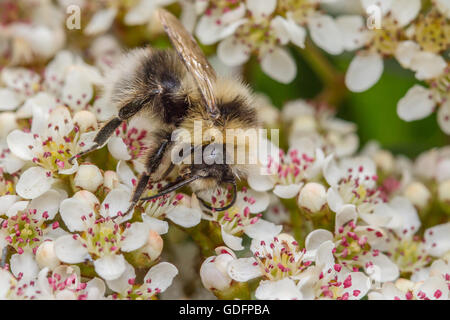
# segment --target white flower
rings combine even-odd
[[[19,168],[26,163],[23,161],[32,162],[36,165],[28,169],[21,175],[16,187],[16,192],[25,199],[32,199],[38,197],[50,189],[55,179],[60,175],[65,175],[75,173],[78,168],[78,163],[70,164],[68,160],[73,156],[80,152],[85,146],[85,141],[93,136],[88,133],[80,133],[78,129],[74,125],[68,109],[64,107],[57,107],[48,114],[45,110],[36,107],[32,109],[34,114],[31,132],[26,132],[19,130],[15,130],[10,133],[7,138],[8,147],[14,155],[20,159],[17,166]]]
[[[0,3],[0,11],[5,12],[0,29],[0,51],[2,55],[8,56],[8,63],[11,65],[30,64],[43,61],[52,57],[57,51],[61,49],[65,42],[64,21],[64,13],[61,11],[49,1],[26,1],[17,5],[6,2]],[[47,17],[53,17],[49,20]]]
[[[109,140],[108,145],[108,150],[115,159],[120,160],[132,160],[135,164],[134,160],[141,157],[147,149],[146,144],[148,136],[148,122],[142,118],[133,118],[128,124],[124,122],[115,132]]]
[[[346,76],[346,85],[351,91],[358,92],[366,91],[378,82],[383,72],[383,57],[395,55],[397,47],[401,39],[400,35],[404,32],[403,28],[416,18],[421,8],[421,4],[420,0],[405,1],[403,0],[381,1],[369,0],[362,0],[362,5],[366,9],[374,5],[381,5],[382,13],[382,25],[380,29],[375,28],[370,30],[361,27],[361,21],[355,17],[353,20],[347,20],[345,24],[341,24],[343,27],[343,34],[345,43],[350,43],[356,39],[360,47],[367,47],[362,51],[357,52],[348,69]],[[356,49],[356,46],[350,49]]]
[[[334,111],[319,106],[315,106],[301,99],[288,102],[283,108],[282,113],[282,117],[284,121],[291,124],[289,139],[289,146],[294,149],[304,150],[320,148],[324,150],[326,154],[334,153],[338,157],[343,157],[352,155],[357,149],[359,145],[359,140],[356,131],[357,128],[355,124],[334,117]]]
[[[61,266],[57,267],[48,275],[50,269],[44,268],[38,272],[38,270],[31,271],[29,267],[23,270],[27,272],[16,274],[15,270],[20,269],[19,263],[14,261],[11,266],[14,276],[7,271],[3,270],[0,271],[0,278],[5,292],[2,298],[28,300],[82,300],[91,299],[93,300],[104,299],[106,287],[102,280],[95,278],[87,282],[81,282],[80,269],[76,266]]]
[[[59,228],[59,224],[57,221],[51,222],[55,217],[58,211],[61,202],[65,196],[64,194],[55,190],[50,190],[31,201],[19,201],[18,196],[10,195],[0,197],[0,214],[6,216],[8,219],[0,219],[0,250],[5,246],[13,247],[18,254],[26,252],[35,252],[45,239],[54,239],[65,232]]]
[[[212,211],[207,214],[202,212],[203,219],[213,221],[219,224],[223,240],[226,245],[233,250],[243,250],[241,235],[244,233],[253,239],[259,239],[276,236],[281,232],[282,227],[262,219],[260,212],[262,212],[269,206],[269,195],[263,192],[259,192],[249,189],[243,188],[237,195],[236,203],[230,208],[224,211]],[[225,205],[231,196],[232,191],[219,188],[215,192],[208,194],[208,197],[203,197],[207,202],[211,203],[212,207],[221,207]],[[197,204],[196,206],[197,210],[201,211]],[[178,211],[180,207],[176,207],[174,210]]]
[[[380,290],[370,292],[368,296],[370,300],[447,300],[449,296],[449,291],[447,283],[440,277],[430,277],[424,281],[416,283],[412,281],[404,279],[399,279],[394,283],[389,282],[384,284]]]
[[[0,111],[15,110],[26,98],[30,97],[40,89],[40,76],[36,73],[30,70],[23,68],[4,68],[1,72],[1,80],[7,86],[0,88]]]
[[[276,7],[276,0],[273,0],[261,2],[252,0],[247,0],[246,5],[249,12],[251,12],[251,16],[247,18],[241,19],[245,12],[242,5],[236,9],[228,13],[232,22],[225,28],[221,27],[218,29],[210,26],[217,22],[208,18],[200,19],[196,34],[200,37],[200,41],[205,40],[209,43],[213,43],[221,39],[223,39],[218,46],[217,53],[219,58],[226,64],[230,66],[237,66],[243,64],[249,59],[252,52],[257,52],[261,63],[262,70],[271,77],[280,82],[285,83],[291,82],[295,77],[297,72],[297,68],[294,60],[290,54],[284,49],[278,46],[279,44],[284,45],[289,41],[289,35],[283,24],[283,18],[279,17],[273,18],[272,15]]]
[[[254,189],[260,191],[267,191],[273,188],[273,193],[279,197],[289,199],[297,196],[306,180],[312,180],[320,175],[324,161],[324,155],[321,149],[314,150],[310,148],[298,149],[289,149],[286,155],[283,151],[280,151],[279,160],[273,159],[271,154],[264,169],[263,174],[251,174],[248,179],[249,185]]]
[[[98,69],[85,63],[81,58],[69,51],[60,51],[55,57],[47,66],[45,70],[45,86],[49,92],[53,94],[73,110],[79,110],[83,108],[93,99],[94,85],[102,85],[104,80]]]
[[[129,298],[150,299],[155,295],[165,291],[172,283],[174,277],[178,274],[178,270],[173,264],[166,262],[161,262],[152,267],[145,276],[142,284],[135,283],[136,274],[133,267],[125,261],[125,270],[119,278],[112,280],[107,280],[108,287],[115,292],[112,296],[113,299],[125,299]]]
[[[130,193],[123,189],[114,189],[108,193],[101,205],[93,193],[86,191],[77,192],[72,198],[64,200],[61,204],[60,213],[63,220],[69,230],[76,233],[60,237],[55,242],[55,249],[56,255],[61,261],[69,263],[78,263],[89,259],[93,261],[96,273],[106,280],[113,280],[119,278],[125,270],[125,261],[122,252],[130,252],[138,249],[145,245],[150,230],[147,224],[139,222],[132,223],[125,226],[119,225],[116,221],[124,222],[131,218],[130,216],[120,217],[129,207]],[[115,222],[110,218],[119,216]]]
[[[372,160],[366,157],[356,157],[358,158],[343,159],[338,166],[335,160],[331,158],[327,160],[323,168],[323,173],[324,177],[330,186],[327,193],[327,199],[328,205],[332,211],[338,213],[345,208],[353,208],[359,215],[362,219],[366,219],[378,204],[384,202],[376,186],[376,181],[378,178],[376,174],[376,167]]]
[[[240,282],[245,282],[255,278],[261,277],[265,280],[260,281],[259,285],[255,293],[258,299],[301,299],[302,295],[296,287],[294,281],[298,275],[304,271],[313,262],[304,260],[304,250],[300,249],[297,242],[289,235],[285,234],[281,234],[276,237],[268,237],[264,240],[252,240],[251,249],[254,257],[248,258],[241,258],[233,260],[228,263],[228,274],[234,280]]]
[[[374,280],[382,282],[395,280],[399,275],[398,267],[385,255],[378,250],[373,248],[386,238],[385,233],[381,229],[369,226],[360,226],[356,225],[357,218],[356,213],[352,207],[348,205],[336,214],[336,223],[334,233],[323,229],[318,229],[311,232],[305,240],[305,244],[308,255],[318,257],[320,247],[327,242],[332,242],[333,246],[333,255],[339,263],[351,270],[358,271],[362,268]]]

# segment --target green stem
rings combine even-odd
[[[345,86],[344,78],[343,74],[339,72],[321,51],[309,40],[307,40],[304,49],[300,51],[301,55],[312,68],[322,81],[324,88],[322,92],[316,97],[316,100],[335,106],[339,105],[345,97],[348,92]]]

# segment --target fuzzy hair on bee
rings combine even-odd
[[[94,146],[76,156],[82,156],[104,145],[109,138],[121,123],[135,117],[142,117],[148,124],[149,139],[146,153],[139,159],[145,169],[141,175],[133,193],[130,210],[141,200],[147,200],[162,196],[188,184],[195,193],[212,189],[229,182],[234,186],[234,197],[228,206],[221,208],[212,208],[206,202],[199,198],[208,209],[225,210],[233,204],[236,196],[236,179],[246,176],[247,168],[245,164],[224,163],[225,153],[217,152],[218,148],[231,144],[236,149],[250,151],[250,139],[227,141],[227,130],[246,130],[259,128],[259,123],[254,105],[254,98],[249,88],[238,79],[217,77],[191,36],[187,32],[171,14],[161,8],[160,16],[167,33],[176,49],[156,49],[148,47],[130,50],[106,78],[108,79],[103,92],[103,98],[114,111],[115,117],[104,124],[94,139]],[[210,149],[208,156],[213,159],[213,163],[173,163],[172,151],[187,141],[173,141],[175,131],[184,130],[191,138],[196,134],[195,129],[197,123],[201,124],[202,132],[217,132],[222,139],[201,139],[199,143],[189,140],[190,152],[183,151],[182,158],[193,157],[195,149],[206,150]],[[172,174],[178,177],[155,196],[141,199],[149,181],[157,182]]]

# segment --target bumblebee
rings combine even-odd
[[[221,211],[229,209],[235,203],[237,191],[236,179],[246,176],[248,169],[245,164],[236,164],[226,161],[226,152],[220,152],[229,143],[235,148],[243,147],[244,153],[249,151],[249,141],[245,140],[240,147],[235,141],[227,141],[223,138],[205,140],[195,143],[191,141],[187,152],[183,148],[182,160],[192,157],[198,149],[211,161],[180,163],[173,162],[173,152],[180,146],[180,142],[174,141],[174,132],[183,130],[193,136],[195,123],[199,121],[204,129],[218,132],[225,138],[227,129],[257,129],[259,125],[256,111],[253,105],[253,96],[248,87],[238,80],[218,77],[192,36],[172,14],[163,9],[158,9],[158,16],[174,48],[162,50],[147,48],[134,49],[124,56],[116,69],[109,75],[104,91],[104,97],[115,110],[116,116],[104,124],[95,137],[92,147],[75,156],[80,157],[103,146],[122,122],[137,116],[143,117],[148,121],[149,143],[147,151],[139,160],[143,162],[145,170],[140,176],[132,195],[129,213],[140,200],[146,201],[160,197],[189,184],[194,193],[211,190],[224,185],[233,185],[233,195],[228,203],[221,207],[212,207],[199,197],[204,206],[211,210]],[[159,193],[151,197],[141,198],[149,182],[158,182],[176,171],[176,179],[159,190]]]

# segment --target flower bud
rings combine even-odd
[[[37,248],[36,253],[36,261],[41,269],[45,267],[50,268],[48,269],[52,270],[57,267],[60,263],[60,261],[57,257],[55,253],[54,246],[54,241],[45,241]]]
[[[447,180],[439,184],[438,189],[438,198],[440,202],[442,202],[450,204],[450,180]]]
[[[383,172],[388,173],[392,172],[394,168],[395,164],[395,160],[393,156],[389,151],[383,150],[378,150],[373,156],[373,160],[378,168],[380,168]]]
[[[81,165],[78,170],[75,176],[74,180],[75,186],[88,191],[95,192],[98,188],[103,182],[103,178],[102,174],[100,170],[97,166],[88,164],[89,165]]]
[[[79,127],[81,131],[86,131],[89,129],[96,130],[97,128],[97,121],[96,116],[91,112],[86,110],[83,110],[76,112],[73,118],[73,122]]]
[[[105,187],[111,190],[115,188],[119,185],[119,179],[117,173],[113,171],[109,170],[104,172],[104,179],[103,183],[104,187]]]
[[[125,254],[127,261],[131,263],[133,266],[141,268],[147,268],[151,266],[156,259],[160,256],[163,249],[163,240],[159,234],[153,230],[149,230],[147,241],[143,246],[138,249],[131,252]]]
[[[312,213],[314,213],[322,210],[327,201],[326,196],[327,192],[325,188],[322,184],[312,182],[306,184],[301,190],[298,199],[298,203],[299,207],[307,210]]]
[[[292,131],[295,132],[299,131],[300,132],[313,132],[317,130],[317,123],[315,118],[311,115],[306,115],[302,116],[296,117],[293,123],[292,127]]]
[[[160,255],[162,251],[163,247],[163,240],[159,234],[153,230],[150,230],[147,240],[146,244],[143,248],[145,253],[149,256],[152,261],[156,260]]]
[[[420,182],[414,182],[410,184],[409,184],[404,191],[404,196],[410,200],[414,206],[415,206],[420,209],[424,209],[428,204],[431,198],[431,194],[427,187],[423,184]]]
[[[200,269],[200,274],[201,280],[205,288],[212,291],[215,290],[222,291],[230,288],[232,280],[228,274],[227,269],[229,262],[235,259],[233,256],[227,253],[224,253],[217,256],[213,256],[206,259],[203,263]]]

